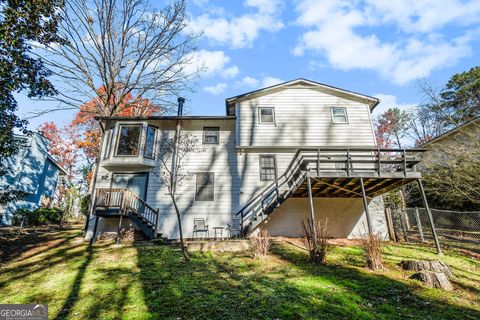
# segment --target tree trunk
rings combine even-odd
[[[188,255],[187,249],[184,243],[182,225],[180,212],[176,203],[176,200],[174,195],[170,194],[176,213],[178,221],[179,231],[180,237],[180,241],[182,253],[185,260],[186,261],[190,261],[190,259]]]
[[[431,288],[438,288],[449,291],[453,290],[453,287],[446,274],[442,272],[421,271],[421,272],[413,274],[410,278],[413,279],[418,280],[422,282],[427,286]]]

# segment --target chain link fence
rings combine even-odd
[[[434,225],[441,245],[445,247],[453,248],[472,255],[480,256],[480,212],[467,212],[443,210],[431,209]],[[433,236],[427,212],[424,208],[407,208],[407,211],[401,211],[391,212],[391,223],[393,228],[391,237],[395,240],[401,240],[409,242],[433,242]]]

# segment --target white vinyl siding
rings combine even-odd
[[[264,147],[341,146],[365,146],[374,147],[376,143],[374,137],[374,133],[370,118],[370,111],[367,101],[353,100],[345,94],[329,92],[325,89],[315,89],[302,87],[289,88],[236,103],[237,129],[237,146],[242,147],[252,146],[257,147]],[[260,125],[258,108],[267,105],[275,106],[275,126]],[[337,125],[332,123],[331,108],[336,106],[344,107],[348,116],[348,125]]]

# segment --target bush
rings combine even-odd
[[[26,209],[20,209],[16,211],[13,217],[13,221],[12,221],[14,225],[20,225],[23,218],[24,221],[24,225],[33,226],[43,225],[50,224],[59,224],[62,220],[63,214],[62,210],[56,208],[48,209],[44,208],[40,208],[33,211]]]
[[[302,220],[302,224],[305,236],[305,243],[309,252],[311,262],[316,264],[319,263],[325,263],[327,254],[329,249],[328,236],[327,225],[328,221],[326,218],[324,224],[319,221],[316,227],[316,238],[315,236],[311,219],[306,222]]]
[[[263,258],[268,254],[270,247],[270,240],[268,232],[265,230],[261,230],[257,236],[253,236],[249,238],[250,244],[254,258]]]
[[[88,216],[89,212],[89,208],[90,204],[91,196],[92,195],[88,194],[84,196],[83,196],[80,202],[80,211],[84,216]]]
[[[368,268],[372,270],[378,270],[383,269],[382,257],[381,248],[381,238],[379,234],[366,234],[362,239],[362,247]]]

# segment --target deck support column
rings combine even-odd
[[[94,215],[96,216],[95,218],[93,234],[91,239],[90,240],[90,245],[94,244],[96,240],[97,229],[98,225],[99,216],[98,215]]]
[[[416,206],[414,212],[415,212],[416,224],[417,222],[417,227],[419,231],[420,238],[422,243],[425,241],[421,222],[419,214],[418,209]]]
[[[417,179],[418,187],[419,187],[422,198],[423,203],[425,208],[431,229],[435,244],[437,252],[437,254],[442,255],[442,253],[440,245],[435,228],[432,215],[427,201],[423,186],[421,179]]]
[[[370,218],[368,206],[367,198],[366,194],[365,189],[363,178],[360,178],[360,182],[362,194],[363,203],[367,220],[368,232],[371,235],[373,232]]]
[[[309,200],[310,218],[311,219],[313,235],[314,239],[313,240],[315,244],[317,240],[317,236],[316,223],[314,209],[313,198],[312,193],[311,182],[311,178],[309,177],[307,177],[307,183]]]
[[[120,242],[120,235],[122,222],[123,218],[123,214],[121,213],[119,218],[119,222],[118,225],[116,238],[115,240],[116,244],[119,244]]]

